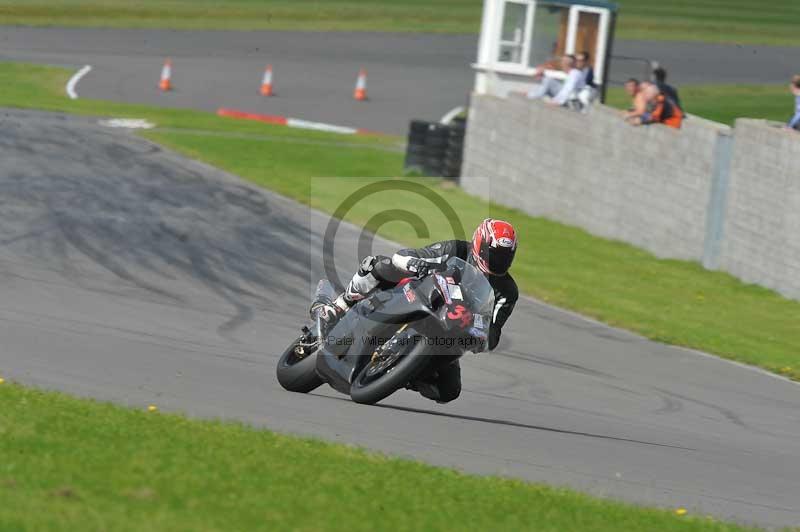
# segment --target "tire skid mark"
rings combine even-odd
[[[744,428],[749,428],[736,413],[729,409],[714,404],[689,397],[660,388],[654,387],[652,388],[665,396],[665,397],[681,399],[681,400],[689,402],[711,409],[717,412],[734,424]]]
[[[188,277],[233,308],[233,313],[220,323],[217,333],[228,338],[239,328],[253,319],[255,307],[270,308],[274,303],[261,294],[278,292],[290,296],[307,297],[300,284],[275,281],[275,271],[308,281],[308,228],[282,225],[276,231],[270,222],[275,215],[265,197],[251,188],[238,183],[211,180],[196,169],[179,165],[153,144],[87,124],[69,122],[58,117],[33,117],[29,122],[16,118],[2,120],[15,126],[15,135],[0,137],[0,157],[8,162],[6,175],[0,178],[0,207],[12,204],[15,208],[0,208],[0,247],[58,268],[65,279],[84,286],[99,283],[88,274],[82,279],[81,271],[93,263],[124,283],[108,286],[107,291],[130,294],[130,287],[181,307],[186,305],[185,297],[167,288],[174,279]],[[89,258],[89,264],[74,265],[78,256]]]

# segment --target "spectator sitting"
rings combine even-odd
[[[588,108],[598,97],[599,93],[595,81],[593,68],[590,62],[590,54],[587,50],[576,55],[576,67],[583,73],[583,88],[578,91],[577,96],[577,107],[583,109]]]
[[[653,70],[653,76],[656,84],[660,91],[664,95],[680,108],[683,109],[678,92],[674,87],[666,83],[667,72],[663,67],[658,67]]]
[[[791,119],[786,126],[789,129],[793,129],[800,132],[800,74],[793,76],[790,87],[793,95],[795,96],[796,100],[795,114]]]
[[[584,77],[583,80],[585,85],[593,89],[596,89],[596,85],[594,79],[594,72],[590,62],[590,53],[587,51],[583,51],[576,55],[576,67],[582,72]]]
[[[561,69],[568,75],[564,81],[545,75],[540,85],[532,89],[528,92],[527,97],[531,99],[536,99],[543,98],[547,96],[551,98],[547,103],[560,106],[566,104],[573,93],[583,88],[583,75],[581,71],[576,68],[576,58],[572,55],[564,55],[561,60]]]
[[[683,111],[668,97],[659,90],[658,86],[652,83],[645,82],[640,84],[640,91],[646,104],[646,110],[643,114],[631,115],[627,120],[633,125],[642,125],[658,123],[677,129],[681,127],[683,119]]]
[[[625,82],[624,87],[627,94],[631,97],[632,101],[631,107],[629,107],[627,111],[623,112],[623,117],[628,121],[633,120],[645,114],[647,110],[647,105],[646,94],[644,89],[651,85],[649,82],[640,82],[636,78],[631,78]]]

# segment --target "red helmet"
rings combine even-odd
[[[478,227],[474,233],[472,241],[472,257],[477,267],[486,274],[497,275],[503,275],[508,271],[513,261],[517,246],[517,240],[514,228],[510,223],[504,221],[486,218]]]

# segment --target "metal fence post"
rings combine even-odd
[[[733,153],[734,138],[733,134],[719,133],[714,154],[714,162],[710,197],[706,219],[706,231],[704,243],[703,264],[704,268],[711,270],[718,270],[724,232],[724,228],[727,206],[730,172]]]

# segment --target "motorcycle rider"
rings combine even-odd
[[[513,226],[505,221],[487,218],[476,228],[471,241],[451,240],[434,243],[422,248],[400,250],[391,257],[381,256],[369,256],[363,259],[358,270],[344,291],[335,301],[333,305],[319,305],[330,329],[348,309],[377,290],[393,288],[401,279],[411,276],[421,278],[433,272],[441,270],[448,259],[457,257],[468,262],[484,273],[494,291],[495,305],[486,348],[493,350],[498,344],[503,326],[511,314],[518,298],[518,287],[508,272],[516,252],[517,238]],[[452,401],[460,395],[461,385],[459,360],[443,356],[432,373],[412,384],[412,389],[416,389],[424,396],[442,403]],[[312,313],[318,308],[312,307]]]

